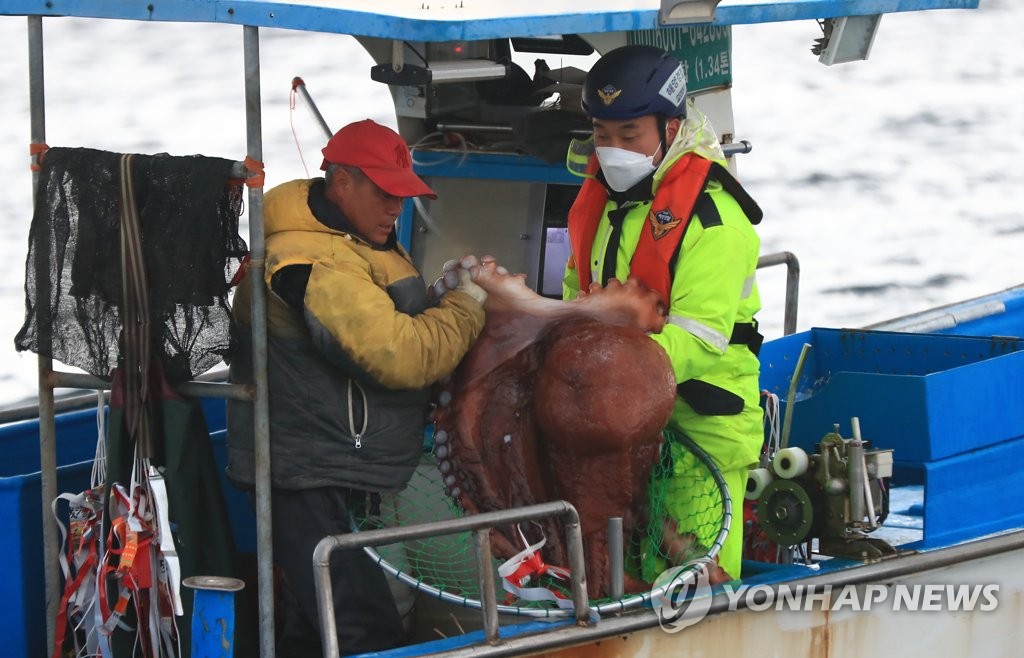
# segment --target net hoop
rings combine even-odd
[[[673,438],[699,459],[712,475],[721,498],[723,512],[721,526],[713,542],[704,555],[679,568],[679,572],[673,579],[650,591],[631,594],[617,600],[591,603],[591,610],[598,615],[622,612],[644,606],[652,606],[652,601],[663,597],[676,587],[693,583],[701,570],[710,567],[720,551],[731,526],[733,514],[731,498],[724,477],[708,455],[685,435],[673,433]],[[386,573],[417,592],[421,592],[442,601],[467,608],[480,610],[483,606],[480,600],[467,595],[459,595],[430,584],[403,571],[391,563],[372,547],[363,547],[364,552]],[[497,604],[498,613],[534,618],[566,618],[575,614],[572,608],[543,608],[514,605]],[[353,519],[353,532],[360,532]]]

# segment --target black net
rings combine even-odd
[[[132,181],[141,230],[149,300],[149,331],[154,355],[158,356],[169,380],[180,381],[196,376],[219,362],[230,351],[231,317],[227,302],[229,288],[247,248],[237,231],[242,199],[242,180],[233,177],[234,162],[219,157],[158,155],[133,157]],[[104,378],[118,363],[121,333],[122,281],[120,226],[122,188],[119,171],[120,154],[83,148],[49,148],[43,162],[30,234],[26,274],[26,319],[14,342],[19,351],[30,350]]]

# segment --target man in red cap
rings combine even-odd
[[[324,147],[323,179],[289,181],[267,192],[265,199],[266,255],[265,283],[268,287],[268,332],[273,542],[275,560],[284,575],[289,597],[279,635],[279,655],[319,656],[318,614],[311,562],[314,546],[325,536],[349,532],[349,509],[359,512],[379,499],[376,494],[404,489],[419,461],[431,384],[451,373],[480,333],[484,323],[484,292],[465,275],[459,287],[435,303],[408,255],[396,239],[395,224],[407,197],[436,195],[413,171],[409,148],[395,131],[367,119],[343,127]],[[401,644],[402,624],[383,573],[361,550],[336,553],[331,565],[338,641],[342,654],[382,650]],[[248,489],[254,485],[253,414],[251,402],[228,403],[229,451],[228,477]],[[245,279],[237,290],[234,305],[242,347],[248,348],[251,280]],[[243,349],[231,365],[231,381],[252,383],[251,349]]]

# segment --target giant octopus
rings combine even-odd
[[[609,594],[607,519],[622,516],[625,536],[646,520],[646,486],[660,450],[661,432],[672,413],[676,383],[667,354],[645,333],[660,331],[664,320],[657,295],[634,281],[611,281],[605,288],[595,285],[575,301],[554,300],[538,295],[526,286],[523,275],[511,275],[486,256],[481,262],[470,256],[447,270],[448,287],[454,287],[458,267],[470,270],[475,283],[487,291],[485,327],[480,338],[442,389],[435,417],[435,453],[447,492],[468,514],[500,510],[555,500],[569,501],[579,513],[587,568],[588,595],[595,599]],[[547,564],[568,565],[564,536],[554,522],[539,525],[546,541],[543,556]],[[524,549],[515,528],[497,528],[490,539],[496,555],[506,560]],[[537,527],[521,528],[531,544],[539,539]],[[627,583],[627,589],[639,589],[640,583]]]

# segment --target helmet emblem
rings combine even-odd
[[[622,93],[622,89],[616,89],[613,85],[609,84],[599,89],[598,88],[597,92],[602,101],[605,106],[610,106],[618,97]]]
[[[677,226],[681,224],[681,219],[674,218],[670,210],[666,209],[655,212],[652,210],[648,215],[648,220],[651,225],[653,238],[657,240],[663,237],[669,232]]]

